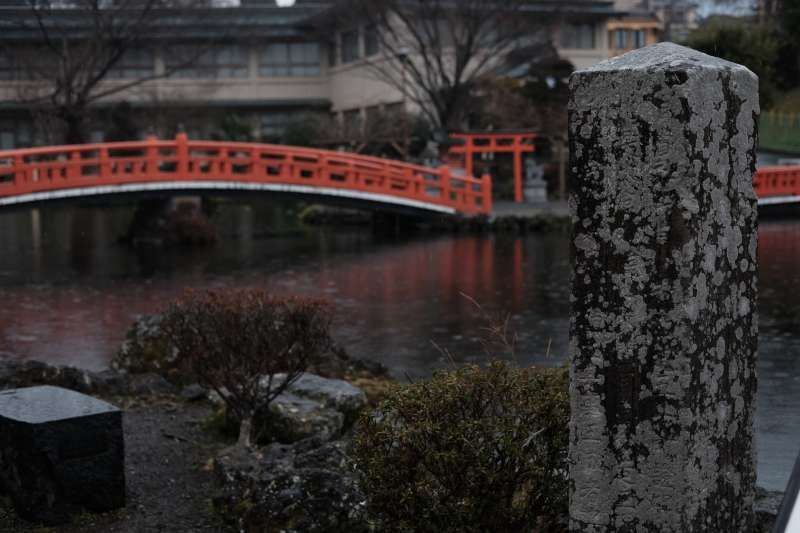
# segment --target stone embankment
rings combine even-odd
[[[397,217],[378,216],[369,212],[350,209],[335,208],[314,205],[305,209],[300,216],[302,223],[314,226],[380,227],[380,229],[398,229],[434,233],[493,233],[516,234],[555,232],[567,233],[571,227],[571,220],[565,202],[553,202],[541,204],[516,204],[511,202],[497,203],[491,216],[459,217],[450,216],[426,219],[408,219]]]

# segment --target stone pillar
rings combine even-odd
[[[745,68],[671,43],[662,43],[623,55],[573,74],[570,84],[570,164],[574,182],[574,264],[571,335],[572,360],[570,446],[570,529],[577,532],[700,531],[751,532],[755,473],[753,426],[756,386],[756,199],[751,185],[755,166],[756,122],[759,110],[757,77]]]

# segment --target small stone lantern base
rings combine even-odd
[[[108,511],[125,506],[124,449],[121,411],[112,405],[80,393],[52,386],[42,386],[0,391],[0,490],[12,500],[17,513],[26,520],[51,525],[69,522],[71,514],[84,509],[96,512]]]

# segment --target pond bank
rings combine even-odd
[[[548,232],[568,232],[571,226],[571,220],[567,203],[559,201],[533,204],[520,204],[512,202],[496,202],[491,214],[468,217],[446,216],[416,219],[391,214],[317,205],[307,206],[298,216],[302,223],[312,226],[349,227],[370,226],[383,233],[403,232],[440,233],[469,233],[482,234],[487,233],[520,234]]]
[[[69,533],[164,531],[238,531],[239,527],[222,521],[214,506],[229,519],[244,511],[246,516],[262,525],[261,519],[294,519],[297,515],[288,516],[283,498],[299,489],[348,496],[332,498],[330,506],[317,497],[308,501],[319,507],[299,506],[313,531],[328,531],[322,518],[331,523],[364,524],[362,499],[349,460],[347,438],[326,442],[314,437],[289,445],[273,444],[260,449],[261,453],[246,457],[229,456],[223,451],[232,443],[208,424],[214,412],[213,404],[202,395],[192,395],[157,379],[154,375],[119,377],[112,371],[93,373],[76,369],[51,367],[40,363],[0,361],[0,389],[39,384],[47,384],[81,389],[119,405],[125,411],[124,422],[128,501],[125,509],[103,514],[80,514],[71,525],[57,529]],[[755,506],[761,533],[770,531],[779,507],[783,494],[759,489]],[[0,497],[0,532],[40,530],[35,525],[16,519],[7,499]],[[220,483],[220,476],[230,478],[230,484]],[[272,486],[282,486],[285,490],[274,492]],[[263,510],[253,515],[251,509]]]
[[[267,507],[285,495],[262,485],[266,475],[294,494],[301,487],[309,496],[296,502],[303,509],[313,503],[315,511],[307,519],[337,521],[347,502],[363,507],[363,495],[359,492],[352,469],[338,462],[343,450],[347,450],[351,426],[342,427],[343,415],[355,406],[359,411],[370,401],[362,391],[342,381],[306,374],[273,402],[277,410],[270,408],[277,426],[288,430],[279,439],[289,444],[272,444],[254,449],[253,453],[230,455],[235,437],[229,436],[219,424],[220,408],[213,395],[196,385],[177,386],[158,373],[132,374],[111,370],[94,372],[68,367],[56,367],[37,362],[0,360],[0,390],[38,385],[52,385],[73,389],[108,401],[123,409],[127,503],[125,508],[102,514],[80,513],[69,525],[59,526],[58,531],[72,532],[207,531],[239,531],[245,515],[249,521],[267,519],[269,523],[292,524],[299,511],[284,511],[284,501],[265,515]],[[18,519],[9,499],[0,494],[0,531],[41,531],[40,526]],[[300,405],[302,413],[280,411],[283,404]],[[370,371],[361,369],[354,381],[369,382]],[[251,501],[261,501],[256,518],[249,512]],[[322,431],[338,420],[339,424],[333,433]],[[389,381],[384,375],[374,375],[375,381]],[[278,451],[282,454],[280,464],[275,463]],[[337,362],[334,368],[346,368]],[[317,528],[308,531],[329,531]]]

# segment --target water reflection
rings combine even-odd
[[[293,225],[292,206],[222,205],[217,216],[223,238],[216,248],[200,250],[134,251],[115,243],[131,218],[130,208],[68,208],[0,214],[0,297],[15,305],[0,308],[0,348],[4,353],[96,368],[103,367],[117,348],[129,323],[137,316],[157,310],[187,287],[266,287],[278,292],[306,294],[330,298],[336,305],[335,331],[339,340],[354,354],[381,360],[401,374],[424,375],[444,363],[431,341],[449,348],[460,360],[477,360],[484,356],[475,340],[485,323],[480,312],[464,294],[481,303],[489,315],[508,311],[519,332],[519,359],[555,364],[556,358],[542,359],[547,344],[553,339],[552,354],[564,354],[566,334],[568,249],[563,237],[551,236],[526,239],[442,238],[397,242],[378,239],[369,231],[308,231]]]
[[[517,239],[467,236],[390,241],[376,237],[368,230],[313,231],[296,226],[296,205],[263,203],[250,205],[222,204],[216,216],[222,237],[217,247],[201,250],[133,251],[115,242],[125,232],[132,213],[129,207],[48,207],[38,211],[0,212],[0,351],[0,356],[34,358],[97,369],[105,366],[134,318],[161,308],[187,287],[265,287],[275,291],[328,297],[336,304],[335,335],[353,355],[380,360],[398,376],[419,377],[447,364],[433,343],[448,348],[460,362],[486,359],[477,339],[485,323],[480,312],[463,293],[481,303],[488,313],[509,312],[511,325],[518,333],[518,358],[521,363],[560,364],[567,350],[569,302],[569,255],[567,239],[559,235],[535,235]],[[760,232],[760,342],[758,416],[759,483],[777,490],[785,485],[800,442],[800,336],[800,222],[762,222]]]

